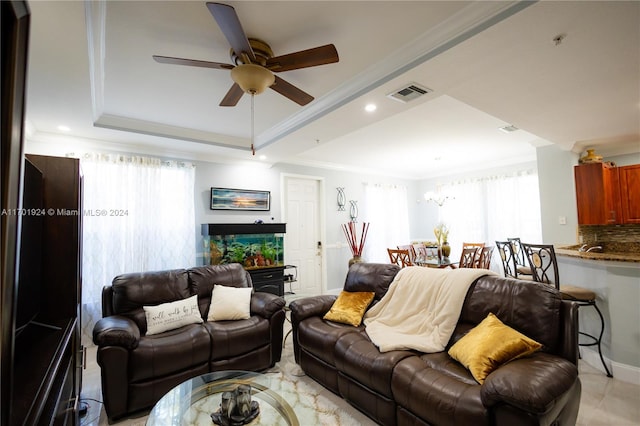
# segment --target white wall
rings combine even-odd
[[[578,154],[564,150],[554,145],[550,145],[537,148],[537,159],[543,241],[546,244],[564,245],[577,243],[577,212],[573,168],[578,162]],[[561,218],[565,218],[566,224],[561,224]]]
[[[340,225],[349,221],[348,200],[357,200],[361,217],[364,213],[363,199],[364,195],[364,182],[406,185],[411,209],[411,202],[416,196],[416,183],[413,181],[341,171],[337,171],[286,164],[275,165],[269,168],[258,166],[254,168],[250,166],[237,166],[206,162],[196,162],[195,196],[196,200],[196,236],[197,251],[201,259],[203,240],[200,231],[200,223],[253,223],[257,218],[267,222],[280,222],[284,220],[281,205],[280,183],[282,174],[319,177],[324,181],[325,231],[323,242],[326,265],[326,287],[328,291],[342,289],[348,266],[348,260],[352,257]],[[213,211],[209,207],[210,190],[211,186],[248,189],[265,190],[271,191],[271,212],[261,212]],[[338,211],[336,187],[344,187],[347,203],[345,211]],[[376,232],[375,226],[369,229],[370,235]],[[411,223],[415,223],[416,213],[410,219]]]

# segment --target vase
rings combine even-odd
[[[441,251],[442,249],[442,255],[444,258],[448,258],[450,254],[451,250],[451,248],[448,242],[446,241],[442,243]]]
[[[595,154],[595,150],[593,149],[587,149],[587,154],[579,159],[579,163],[583,164],[594,163],[600,163],[603,161],[603,157]]]
[[[362,263],[363,261],[361,257],[362,256],[354,256],[349,260],[348,264],[350,268],[354,263]]]

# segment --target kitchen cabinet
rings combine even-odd
[[[627,224],[640,224],[640,164],[628,166],[619,167],[618,170],[620,185],[620,200],[622,215],[622,223]]]
[[[618,168],[608,163],[590,163],[575,166],[574,171],[575,179],[578,220],[579,225],[601,225],[622,223],[620,200],[620,190]]]

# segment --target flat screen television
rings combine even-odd
[[[25,159],[24,168],[23,193],[23,208],[19,211],[20,219],[19,278],[16,288],[17,294],[15,325],[16,338],[30,324],[36,321],[42,305],[42,263],[43,259],[42,244],[44,217],[43,184],[43,173],[27,159]]]

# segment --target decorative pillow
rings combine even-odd
[[[218,285],[214,285],[212,292],[211,303],[207,320],[210,321],[235,320],[246,319],[250,318],[250,306],[252,287],[240,288]]]
[[[185,325],[203,322],[200,311],[198,306],[197,295],[185,299],[153,306],[143,306],[146,318],[147,326],[147,331],[146,335],[151,335],[174,329],[179,328]]]
[[[451,347],[448,352],[450,356],[465,366],[481,385],[487,376],[501,365],[517,358],[528,355],[540,349],[542,345],[501,322],[493,313],[489,313],[487,317]]]
[[[375,295],[375,292],[349,292],[344,290],[343,289],[329,311],[325,314],[324,319],[355,326],[359,326],[366,310],[372,301]]]

